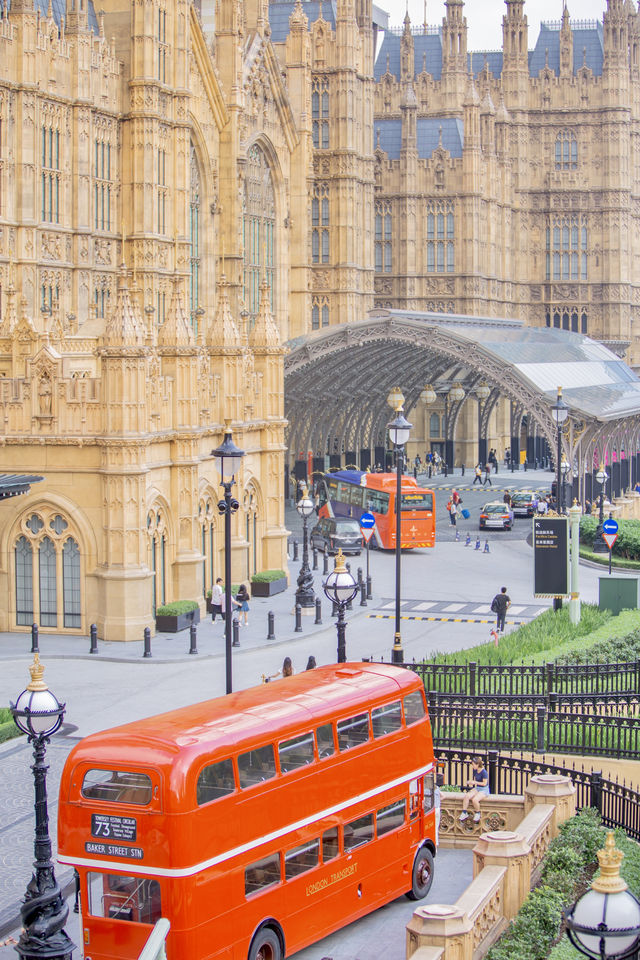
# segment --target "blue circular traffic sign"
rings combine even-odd
[[[605,533],[612,535],[617,534],[619,529],[617,521],[611,518],[609,518],[603,522],[603,526],[602,528]]]
[[[370,513],[363,513],[360,517],[359,521],[360,525],[363,529],[372,529],[375,525],[376,521],[374,515]]]

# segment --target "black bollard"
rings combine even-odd
[[[232,623],[232,647],[240,647],[239,634],[239,620],[234,619]]]
[[[316,598],[315,603],[315,608],[316,614],[314,623],[317,625],[321,625],[322,623],[321,607],[322,607],[320,598]]]
[[[362,584],[363,580],[363,571],[361,567],[357,567],[357,581],[358,585]]]
[[[98,654],[97,637],[97,628],[96,624],[90,624],[90,647],[89,654]]]
[[[511,468],[511,472],[513,473],[515,469],[515,458],[513,457],[510,458]]]
[[[445,478],[448,476],[448,466],[446,462],[445,462],[443,466],[443,474]]]
[[[318,557],[317,550],[314,546],[312,553],[313,560],[312,569],[317,571],[318,567]]]
[[[465,474],[465,465],[463,462],[461,465],[461,476],[464,476]]]
[[[334,600],[332,604],[332,617],[334,617],[338,616],[339,610],[339,604]]]
[[[528,464],[526,458],[523,465],[525,473],[526,472],[528,468]]]
[[[300,604],[295,604],[295,627],[294,632],[302,632],[302,608]]]
[[[328,555],[326,551],[325,552],[323,556],[323,575],[327,575],[328,573]]]
[[[351,565],[349,561],[347,561],[345,565],[346,565],[346,568],[349,573],[351,572]]]
[[[145,627],[144,630],[144,649],[143,658],[152,658],[151,645],[151,631],[149,627]]]
[[[298,541],[294,539],[293,544],[293,562],[298,561]]]
[[[371,576],[367,576],[366,581],[366,585],[367,591],[366,595],[368,600],[373,598],[372,597],[372,580]]]
[[[193,655],[198,653],[197,646],[197,630],[195,624],[190,624],[190,643],[189,654]]]
[[[366,585],[363,581],[360,584],[360,593],[361,595],[360,606],[367,606],[366,595]]]
[[[34,622],[32,625],[31,632],[32,642],[31,649],[31,653],[39,653],[38,638],[38,625]]]
[[[268,611],[268,629],[267,640],[275,640],[275,615],[273,611]]]

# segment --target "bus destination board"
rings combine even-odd
[[[543,517],[534,518],[533,525],[534,569],[534,597],[569,597],[569,540],[568,517]]]
[[[134,817],[114,816],[93,813],[91,823],[91,835],[95,837],[99,837],[121,842],[135,842],[137,837],[137,822]]]
[[[94,842],[85,842],[85,850],[87,853],[115,857],[123,859],[143,860],[144,856],[144,852],[142,848],[117,845],[117,844]]]

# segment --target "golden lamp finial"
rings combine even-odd
[[[620,867],[625,854],[617,848],[613,831],[608,831],[604,848],[597,852],[597,856],[600,867],[600,874],[592,883],[592,889],[601,893],[608,894],[624,892],[627,888],[627,884],[620,875]]]

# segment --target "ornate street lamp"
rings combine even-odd
[[[486,465],[488,452],[487,449],[487,439],[482,437],[482,412],[484,405],[490,396],[491,390],[487,383],[483,381],[476,387],[475,392],[478,399],[478,461],[482,466]]]
[[[564,513],[566,506],[566,482],[568,474],[570,470],[570,466],[567,460],[563,458],[561,463],[562,485],[561,490],[562,494],[560,502],[560,508],[559,512]]]
[[[431,384],[426,384],[419,396],[421,402],[428,406],[436,402],[437,398],[437,395]],[[389,397],[388,400],[389,403]]]
[[[296,509],[303,522],[303,550],[302,563],[297,581],[296,602],[303,608],[310,608],[315,606],[315,595],[313,587],[313,576],[309,566],[307,521],[315,509],[314,503],[310,497],[305,484],[302,489],[302,495],[296,505]]]
[[[402,411],[402,402],[396,408],[396,418],[388,424],[389,437],[396,450],[396,532],[395,555],[396,560],[395,577],[395,626],[394,643],[392,651],[392,663],[402,663],[404,658],[401,641],[400,622],[401,587],[401,546],[402,486],[402,471],[404,456],[404,449],[410,435],[411,425],[405,418]],[[404,400],[400,392],[400,397]]]
[[[338,607],[337,628],[337,663],[346,663],[345,610],[347,604],[354,599],[358,591],[358,585],[348,569],[341,549],[339,549],[335,559],[334,569],[327,577],[323,586],[324,592],[328,599]]]
[[[211,452],[216,459],[221,478],[221,484],[224,489],[224,499],[219,501],[218,506],[219,513],[224,515],[225,519],[225,648],[226,670],[226,693],[232,693],[232,620],[231,609],[232,605],[231,596],[232,585],[231,578],[231,514],[237,512],[239,505],[238,501],[231,497],[231,488],[235,481],[235,473],[244,454],[235,444],[232,439],[231,420],[225,420],[225,429],[223,443]]]
[[[16,950],[23,960],[70,960],[75,946],[64,930],[69,911],[55,877],[48,823],[46,780],[48,765],[45,761],[46,744],[62,723],[65,705],[60,704],[43,679],[44,669],[37,652],[30,668],[31,682],[10,708],[15,723],[33,745],[34,762],[35,812],[34,872],[28,885],[21,913],[23,929]]]
[[[563,425],[568,415],[569,409],[567,405],[562,398],[562,387],[559,386],[558,389],[556,402],[552,407],[553,418],[557,428],[556,485],[556,504],[557,512],[561,513],[561,498],[562,500],[561,487],[562,435]]]
[[[622,960],[626,958],[637,957],[640,945],[640,903],[628,889],[626,883],[620,876],[620,866],[624,854],[616,848],[614,834],[609,831],[604,848],[597,853],[600,869],[599,876],[593,880],[590,888],[564,915],[570,941],[580,953],[595,960]]]
[[[599,518],[594,538],[593,549],[593,553],[604,553],[608,552],[608,547],[602,535],[604,518],[604,502],[605,486],[609,478],[605,467],[602,463],[596,475],[596,481],[600,484],[601,488],[599,500]]]

